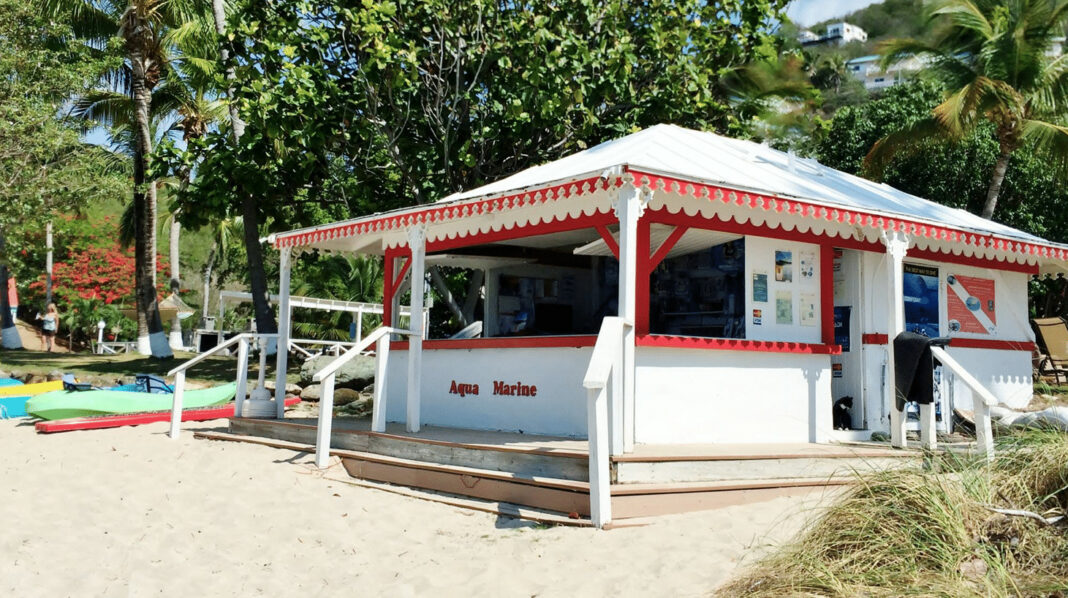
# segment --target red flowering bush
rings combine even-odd
[[[59,303],[70,304],[76,298],[102,300],[105,304],[120,303],[134,304],[135,261],[132,250],[123,250],[113,241],[110,246],[89,245],[78,251],[72,251],[66,261],[55,262],[53,272],[53,293]],[[163,273],[168,266],[162,257],[157,257],[157,291],[161,294],[165,293],[168,280]],[[30,288],[35,294],[44,292],[45,280],[43,274],[38,281],[31,283]]]

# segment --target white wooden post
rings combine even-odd
[[[377,342],[376,351],[375,372],[373,396],[372,431],[382,433],[386,432],[386,395],[390,334],[385,334]]]
[[[894,353],[894,339],[905,329],[903,287],[903,262],[908,246],[908,237],[902,232],[885,232],[882,237],[887,249],[887,282],[889,295],[888,316],[888,325],[887,366],[888,370],[886,378],[887,390],[886,394],[890,402],[889,407],[892,446],[904,448],[907,444],[905,429],[906,419],[904,411],[896,409],[897,386]]]
[[[362,326],[363,308],[362,306],[357,309],[355,318],[356,332],[356,336],[354,342],[358,343],[362,341],[363,336],[362,331]]]
[[[169,438],[177,439],[180,432],[180,427],[183,405],[183,399],[185,379],[185,371],[180,371],[175,374],[174,390],[172,401],[172,407]]]
[[[409,320],[412,333],[409,337],[407,410],[406,429],[410,432],[419,432],[420,428],[421,377],[422,345],[424,332],[423,323],[423,312],[425,281],[425,231],[418,226],[409,230],[409,246],[411,250],[411,295]]]
[[[985,457],[987,461],[992,461],[994,457],[994,449],[992,425],[990,411],[989,407],[981,396],[977,393],[973,392],[973,409],[974,421],[976,429],[976,438],[977,450]]]
[[[319,405],[319,414],[317,424],[316,447],[315,464],[320,469],[327,467],[330,455],[330,447],[334,388],[335,380],[335,374],[331,372],[322,382],[322,390]]]
[[[238,354],[237,375],[236,379],[237,387],[235,397],[235,417],[242,417],[244,403],[247,393],[248,354],[249,350],[249,346],[247,337],[242,336],[238,342]]]
[[[933,450],[937,447],[936,422],[936,403],[929,404],[920,404],[920,437],[921,445],[924,449]]]
[[[279,316],[276,363],[276,387],[274,395],[276,403],[276,417],[284,420],[289,344],[291,333],[290,288],[291,272],[291,248],[283,248],[280,253],[279,296],[278,302]]]
[[[591,522],[598,528],[602,528],[612,520],[611,507],[607,404],[606,388],[588,388],[587,414],[588,422],[589,482]]]
[[[637,272],[639,259],[649,259],[649,256],[639,256],[637,249],[638,222],[645,210],[645,205],[639,189],[628,183],[620,189],[615,208],[620,228],[618,244],[619,250],[618,315],[631,325],[624,330],[621,371],[613,377],[611,446],[614,455],[633,451],[634,441],[635,413],[634,381],[635,373],[635,332],[633,326],[636,314],[637,296]]]

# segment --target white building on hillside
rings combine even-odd
[[[903,82],[926,66],[927,60],[921,57],[912,56],[897,62],[885,69],[881,67],[880,62],[882,57],[878,55],[870,55],[852,59],[846,62],[847,70],[856,78],[862,82],[867,90],[872,91],[884,89]]]
[[[863,42],[867,41],[867,34],[865,30],[855,25],[850,24],[843,21],[828,25],[823,36],[816,36],[813,32],[806,30],[801,31],[798,35],[798,41],[804,46],[831,44],[842,46],[851,42],[856,41]]]

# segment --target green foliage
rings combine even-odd
[[[68,333],[74,343],[88,345],[90,341],[95,341],[98,333],[98,322],[104,321],[106,325],[105,330],[105,340],[116,338],[131,340],[136,337],[136,323],[122,314],[115,305],[104,304],[103,300],[75,297],[61,313],[61,328]]]
[[[297,261],[292,274],[292,291],[294,295],[354,302],[378,303],[382,301],[383,268],[381,259],[377,257],[348,255],[328,256],[311,255],[303,257]],[[293,314],[293,324],[295,335],[304,338],[349,340],[349,324],[355,314],[296,308]],[[381,323],[381,316],[366,314],[363,323],[363,332],[369,332]]]
[[[934,138],[918,145],[910,152],[897,155],[885,167],[883,179],[887,184],[918,196],[951,206],[978,212],[985,201],[991,168],[998,155],[998,144],[988,123],[956,142],[944,142]],[[926,118],[943,97],[938,85],[920,82],[892,87],[881,97],[859,106],[846,107],[837,112],[825,137],[813,143],[809,150],[822,164],[853,174],[863,174],[863,160],[874,143],[894,131],[905,129]],[[1015,155],[1007,171],[1001,193],[1003,199],[997,220],[1039,236],[1060,242],[1068,241],[1068,214],[1061,208],[1068,200],[1068,192],[1040,153],[1033,151],[1021,151]]]
[[[188,152],[172,144],[159,148],[157,172],[196,168],[194,183],[176,199],[189,225],[232,212],[246,194],[259,198],[264,214],[290,227],[429,201],[659,122],[737,133],[748,125],[755,107],[734,108],[724,79],[755,58],[770,55],[769,32],[785,3],[779,0],[655,1],[642,4],[620,1],[571,0],[510,5],[482,0],[466,3],[400,1],[376,3],[341,0],[304,0],[286,3],[242,2],[229,22],[228,37],[236,74],[234,98],[247,125],[239,147],[221,130],[190,143]]]

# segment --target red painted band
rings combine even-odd
[[[889,338],[887,334],[877,333],[866,333],[862,335],[862,344],[868,344],[885,345],[889,343]]]
[[[803,354],[841,354],[841,347],[834,344],[806,343],[777,341],[764,341],[739,339],[688,337],[650,334],[636,335],[636,345],[642,346],[696,349],[746,351]]]
[[[596,343],[597,335],[573,335],[569,336],[519,337],[499,337],[464,339],[443,339],[423,340],[423,350],[480,349],[521,348],[555,348],[578,347],[592,347]],[[389,348],[399,350],[408,350],[409,341],[392,342]]]
[[[1040,273],[1037,265],[1011,263],[994,259],[960,255],[956,255],[948,252],[941,252],[912,248],[907,251],[906,261],[911,258],[976,267],[1022,273],[1033,275]]]
[[[820,285],[821,319],[821,339],[824,344],[833,344],[835,340],[834,335],[834,317],[833,266],[835,250],[833,246],[824,244],[820,248]]]
[[[1031,352],[1035,350],[1036,346],[1034,342],[1030,341],[1014,341],[987,339],[978,339],[954,337],[950,342],[950,347],[984,349],[1016,351],[1026,351]]]
[[[427,242],[426,253],[440,252],[462,247],[469,247],[482,244],[555,233],[564,232],[614,224],[618,221],[613,213],[609,212],[605,214],[596,213],[588,216],[582,215],[576,218],[570,218],[565,215],[563,220],[556,220],[495,231],[474,234],[448,239],[443,239]]]

